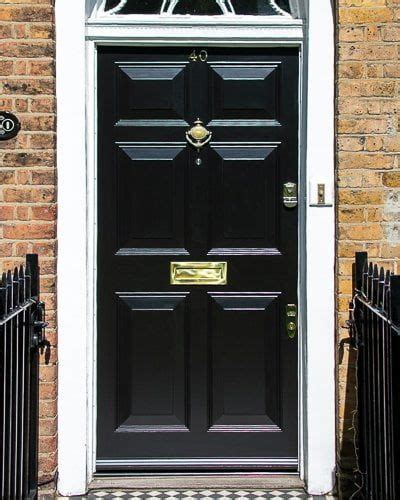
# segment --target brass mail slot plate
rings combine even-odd
[[[227,262],[171,262],[170,267],[170,283],[173,285],[227,285]]]

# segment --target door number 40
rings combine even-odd
[[[190,61],[195,62],[206,62],[208,59],[208,54],[206,50],[204,49],[198,52],[196,49],[190,54],[189,59]]]

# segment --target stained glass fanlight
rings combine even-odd
[[[104,0],[102,5],[100,11],[107,15],[120,14],[149,14],[172,15],[223,15],[227,16],[242,15],[258,15],[271,16],[275,15],[291,17],[290,0]]]

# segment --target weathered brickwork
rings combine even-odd
[[[56,393],[57,368],[56,363],[55,307],[55,255],[56,251],[55,230],[56,211],[55,164],[55,122],[54,71],[54,33],[52,0],[1,0],[0,5],[0,110],[14,111],[21,120],[22,130],[18,137],[12,140],[0,143],[0,238],[0,268],[7,268],[22,261],[26,252],[40,253],[43,297],[47,306],[47,319],[51,325],[46,334],[52,345],[50,361],[46,366],[43,359],[41,369],[40,412],[41,416],[40,433],[40,480],[44,482],[52,478],[56,467],[57,416]]]
[[[399,55],[400,43],[400,0],[338,0],[337,21],[338,52],[337,69],[337,189],[338,207],[337,246],[338,334],[339,342],[348,337],[348,331],[343,327],[347,318],[348,303],[351,296],[351,265],[354,252],[358,250],[367,250],[374,261],[384,263],[386,267],[400,272],[400,171],[399,167],[400,141],[398,114],[400,107],[399,86],[400,66]],[[352,443],[352,414],[355,404],[354,354],[345,343],[338,353],[338,450],[343,488],[351,477],[354,461],[354,453]]]

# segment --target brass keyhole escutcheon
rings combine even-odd
[[[294,339],[297,333],[297,306],[294,304],[287,304],[286,309],[286,330],[287,334],[290,339]]]
[[[202,121],[198,118],[194,123],[193,127],[189,129],[186,133],[186,138],[189,144],[196,148],[199,153],[200,149],[210,142],[212,136],[212,132],[211,132],[205,128]]]

